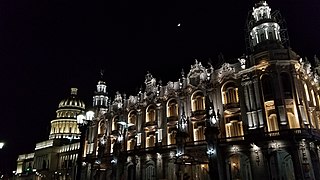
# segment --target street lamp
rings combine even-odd
[[[94,112],[92,111],[87,111],[85,115],[83,114],[79,114],[77,117],[77,123],[79,130],[81,134],[80,139],[80,146],[77,161],[77,167],[76,180],[81,180],[82,161],[82,157],[84,149],[85,141],[86,137],[86,133],[88,128],[92,123],[92,121],[94,117]]]

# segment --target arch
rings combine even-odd
[[[173,98],[167,101],[167,117],[177,117],[178,115],[178,104],[176,99],[174,98]]]
[[[317,153],[313,150],[310,150],[310,156],[312,164],[312,167],[314,174],[315,177],[320,177],[320,166],[319,157]]]
[[[288,122],[289,124],[289,128],[293,129],[294,128],[300,128],[298,117],[296,117],[297,113],[295,102],[294,103],[293,97],[292,82],[290,74],[286,72],[281,72],[280,75],[281,83],[282,87],[282,91],[283,97],[285,103],[287,115]]]
[[[145,178],[145,180],[154,180],[156,179],[155,168],[155,164],[153,160],[150,160],[146,162]]]
[[[252,180],[252,176],[250,160],[249,159],[247,155],[240,153],[236,153],[238,154],[233,154],[226,159],[226,163],[227,177],[228,180],[237,180],[239,179]]]
[[[197,123],[193,123],[193,127],[194,141],[200,141],[205,140],[205,134],[204,136],[205,130],[205,126],[204,122],[195,122]]]
[[[133,110],[129,112],[128,115],[128,124],[133,124],[134,126],[137,122],[137,112]]]
[[[156,138],[154,132],[146,132],[146,148],[150,147],[154,147],[156,142]]]
[[[150,105],[146,108],[146,122],[154,122],[156,119],[156,110],[154,105],[152,104]]]
[[[167,135],[167,143],[168,145],[175,144],[176,144],[176,134],[177,130],[176,132],[176,127],[167,127],[168,130],[166,131],[168,132]]]
[[[239,115],[238,116],[234,116],[228,117],[225,118],[225,125],[226,137],[228,138],[235,137],[239,137],[244,135],[242,122]]]
[[[298,120],[292,112],[287,112],[288,121],[289,123],[289,127],[292,129],[296,128],[300,128],[300,125]]]
[[[224,83],[222,87],[221,86],[222,98],[223,104],[236,103],[240,102],[239,101],[238,94],[238,89],[235,82],[233,81],[229,81],[225,83]]]
[[[261,84],[262,88],[263,96],[265,111],[266,119],[268,128],[267,128],[269,132],[276,131],[280,130],[279,129],[278,123],[278,119],[275,106],[276,106],[274,100],[274,90],[273,81],[272,77],[268,74],[265,74],[261,76]]]
[[[269,158],[269,175],[270,179],[286,179],[295,180],[294,168],[292,159],[291,155],[287,152],[282,150],[277,150],[279,151],[274,151],[270,153]]]
[[[135,176],[135,169],[136,169],[134,165],[132,164],[134,163],[129,163],[127,167],[127,172],[126,170],[127,174],[127,180],[135,180],[136,179]]]
[[[278,131],[279,129],[277,118],[277,115],[274,113],[273,113],[269,115],[267,120],[268,130],[270,132],[274,131]]]
[[[195,91],[192,95],[191,97],[192,103],[192,111],[195,112],[193,111],[205,110],[205,100],[204,93],[202,91],[198,90],[199,91]]]
[[[127,140],[127,150],[130,151],[128,150],[133,150],[135,145],[135,138],[131,138]]]
[[[98,130],[98,134],[104,134],[106,129],[105,120],[103,119],[99,121]]]

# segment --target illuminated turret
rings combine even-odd
[[[98,80],[97,88],[95,92],[95,95],[93,97],[93,106],[95,107],[99,107],[106,108],[108,104],[108,98],[106,88],[107,87],[105,82],[102,79],[103,75],[103,72],[101,72],[101,79],[99,82]]]
[[[271,13],[271,9],[265,1],[261,1],[254,6],[253,10],[250,15],[247,26],[248,34],[248,44],[252,52],[253,51],[258,51],[268,49],[275,49],[284,47],[287,42],[287,37],[286,30],[282,28],[284,22],[280,15],[278,11]]]

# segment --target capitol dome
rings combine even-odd
[[[80,109],[85,110],[85,105],[83,101],[77,97],[77,90],[79,89],[75,88],[71,88],[71,96],[65,99],[61,100],[58,107],[60,108],[58,109],[67,108],[76,108]]]
[[[56,119],[52,120],[51,123],[51,131],[49,137],[49,139],[72,138],[75,139],[79,139],[80,135],[80,132],[78,128],[77,123],[76,117],[85,111],[85,106],[84,102],[80,99],[78,98],[77,93],[78,88],[71,88],[71,95],[67,98],[59,102],[58,109],[56,112]]]

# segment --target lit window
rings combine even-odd
[[[308,101],[310,101],[310,98],[307,84],[305,82],[304,84],[304,88],[307,100]]]
[[[204,100],[204,96],[202,92],[199,92],[195,93],[192,97],[192,111],[204,110],[205,108]]]
[[[178,105],[176,100],[174,99],[173,99],[169,101],[167,107],[167,117],[174,117],[178,116]]]
[[[153,106],[149,106],[148,110],[147,108],[146,118],[146,122],[151,122],[155,121],[156,117],[156,115],[155,108]]]

